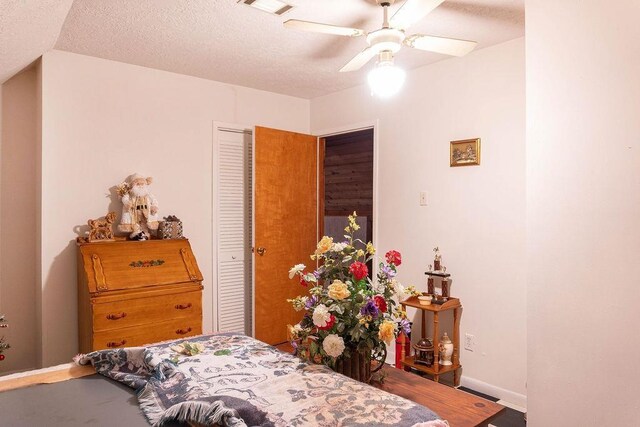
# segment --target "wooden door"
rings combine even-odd
[[[302,313],[295,312],[286,300],[307,292],[297,281],[288,279],[288,270],[296,264],[303,263],[311,269],[315,267],[310,258],[317,244],[317,138],[309,135],[260,127],[256,127],[254,136],[255,174],[255,192],[254,196],[255,210],[254,258],[255,272],[255,338],[270,344],[277,344],[287,341],[287,325],[298,323]]]

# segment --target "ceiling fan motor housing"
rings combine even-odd
[[[388,51],[395,53],[399,51],[405,38],[405,33],[401,30],[390,28],[382,28],[382,29],[374,31],[368,34],[366,39],[369,46],[377,52]]]

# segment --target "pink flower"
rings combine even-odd
[[[397,266],[401,265],[401,261],[402,261],[401,255],[398,251],[392,250],[391,250],[386,253],[385,257],[388,264],[392,264],[396,266]]]
[[[349,271],[353,276],[356,281],[362,280],[363,278],[367,277],[368,273],[368,269],[366,265],[366,264],[363,263],[358,261],[353,263],[349,266]]]

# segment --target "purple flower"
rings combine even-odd
[[[409,335],[411,332],[411,323],[408,319],[404,318],[399,323],[400,328],[402,332],[404,332],[405,335]]]
[[[382,273],[390,279],[391,279],[396,276],[396,271],[389,266],[388,265],[384,265],[381,269]]]
[[[362,307],[360,311],[361,315],[366,316],[368,315],[376,319],[379,314],[379,310],[374,301],[370,299],[369,299],[366,304]]]
[[[305,309],[308,310],[310,310],[318,301],[318,300],[317,296],[314,295],[306,301],[305,305]]]
[[[317,270],[312,273],[317,280],[321,278],[321,273]]]

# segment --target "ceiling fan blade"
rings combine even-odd
[[[393,28],[405,29],[423,18],[429,13],[445,1],[443,0],[407,0],[402,6],[390,19],[390,26]]]
[[[454,56],[463,56],[472,51],[478,42],[440,37],[419,34],[415,34],[408,37],[404,40],[404,44],[410,47],[422,50],[434,52]]]
[[[305,31],[344,36],[355,37],[361,36],[365,34],[364,30],[352,28],[312,22],[292,19],[291,19],[284,22],[284,26],[289,29],[295,29]]]
[[[339,70],[341,72],[347,72],[359,70],[363,66],[379,53],[374,49],[367,47],[346,64],[346,65]]]

